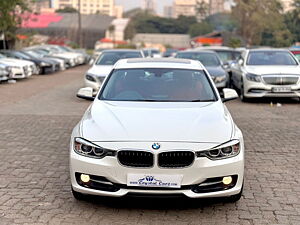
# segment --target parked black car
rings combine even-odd
[[[54,61],[55,60],[40,58],[36,58],[29,55],[22,51],[8,50],[2,50],[1,53],[8,57],[20,59],[30,61],[34,63],[35,63],[37,69],[36,73],[38,74],[42,74],[51,73],[56,71],[59,70],[59,63]]]

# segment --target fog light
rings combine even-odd
[[[228,177],[223,177],[223,181],[222,179],[223,184],[228,185],[232,183],[232,177],[230,176],[226,176]]]
[[[85,183],[89,182],[90,180],[90,176],[85,174],[81,174],[80,177],[81,181]]]

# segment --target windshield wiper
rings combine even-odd
[[[197,100],[192,100],[189,102],[214,102],[215,100],[216,99],[211,99],[205,100],[195,99]]]

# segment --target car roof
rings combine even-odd
[[[114,66],[115,69],[123,69],[128,68],[126,69],[133,68],[168,68],[187,69],[196,69],[203,70],[204,68],[202,64],[199,61],[195,60],[184,59],[172,58],[132,58],[130,59],[123,59],[118,61]]]
[[[109,49],[107,50],[103,50],[102,53],[109,52],[140,52],[138,53],[142,52],[140,50],[132,49]]]
[[[281,49],[277,48],[279,49],[273,48],[260,48],[258,49],[250,49],[247,51],[252,52],[257,52],[272,51],[276,51],[276,52],[280,51],[285,52],[289,52],[289,50],[285,49]]]
[[[193,50],[190,50],[180,51],[177,53],[211,53],[216,55],[218,54],[214,51],[210,50],[204,50],[197,49]]]

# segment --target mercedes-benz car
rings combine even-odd
[[[87,87],[92,87],[94,91],[95,96],[105,78],[111,71],[113,67],[113,66],[118,60],[128,58],[142,58],[143,56],[142,52],[140,50],[124,49],[114,49],[112,50],[105,50],[101,52],[99,56],[95,61],[92,66],[87,72],[85,75],[84,80],[86,88]]]
[[[74,197],[78,199],[85,199],[86,195],[96,195],[120,197],[126,195],[182,195],[192,198],[223,197],[227,200],[236,201],[241,197],[244,177],[244,143],[242,133],[233,120],[224,102],[239,97],[233,89],[224,89],[224,99],[219,96],[217,89],[205,68],[198,61],[182,59],[165,59],[126,59],[118,61],[102,86],[94,100],[72,132],[70,146],[70,168],[71,184]],[[81,90],[78,96],[93,99],[93,89],[88,87]]]
[[[216,87],[221,90],[226,87],[228,86],[229,79],[229,75],[228,74],[224,68],[222,62],[216,53],[212,51],[202,50],[191,50],[187,51],[182,51],[177,53],[175,57],[176,58],[182,58],[196,60],[200,61],[205,67],[208,71],[212,78],[215,83]]]
[[[13,58],[9,58],[4,55],[0,54],[0,63],[1,63],[10,67],[11,69],[10,79],[21,79],[30,77],[34,72],[35,71],[35,67],[34,63],[27,61]]]
[[[7,66],[8,65],[2,64],[0,62],[0,82],[3,81],[5,81],[9,79],[11,74],[11,67]]]
[[[290,51],[283,49],[253,49],[251,50],[247,50],[243,52],[237,63],[232,66],[232,79],[231,83],[239,90],[241,99],[246,102],[249,98],[272,97],[300,97],[300,66],[298,61]]]

